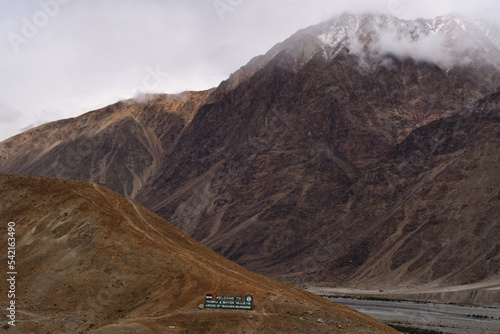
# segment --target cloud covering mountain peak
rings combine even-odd
[[[401,59],[411,58],[417,61],[434,63],[443,68],[449,68],[455,65],[468,65],[472,63],[490,64],[500,67],[500,54],[499,31],[498,27],[490,23],[475,21],[456,16],[443,16],[432,19],[423,19],[407,20],[385,15],[357,15],[345,14],[330,20],[321,26],[320,30],[315,32],[318,44],[322,48],[325,59],[332,59],[344,48],[348,49],[350,53],[356,55],[360,61],[360,67],[366,69],[381,61],[387,56],[391,56]]]

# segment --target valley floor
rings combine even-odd
[[[500,313],[498,308],[475,307],[444,304],[424,303],[390,301],[364,300],[346,298],[327,298],[330,300],[353,308],[387,324],[435,331],[445,333],[464,334],[468,333],[481,334],[495,334],[500,332]]]
[[[454,286],[428,286],[409,288],[409,287],[397,289],[383,290],[367,290],[348,288],[334,288],[315,286],[309,286],[306,290],[318,295],[331,296],[358,296],[379,298],[383,299],[400,300],[427,301],[440,303],[492,307],[500,308],[500,279],[473,284]]]

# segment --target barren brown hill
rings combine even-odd
[[[392,333],[391,329],[362,314],[306,292],[247,271],[212,251],[141,206],[98,185],[44,177],[2,175],[0,179],[0,214],[4,222],[2,229],[6,234],[7,221],[16,222],[16,254],[18,275],[16,285],[17,326],[7,329],[8,333],[241,333],[245,332],[274,333],[280,332],[321,333],[341,332],[354,333]],[[207,293],[219,295],[253,295],[255,308],[251,311],[215,310],[199,309]],[[6,250],[6,239],[2,238],[1,248]],[[2,281],[2,291],[6,292],[6,280]],[[7,307],[4,297],[1,304],[4,311]],[[1,263],[7,263],[6,256],[2,254]]]
[[[253,271],[293,283],[378,289],[424,285],[443,286],[475,283],[499,278],[499,208],[498,131],[499,46],[490,40],[481,27],[457,18],[407,21],[384,17],[346,15],[320,25],[304,29],[232,75],[215,90],[178,96],[157,96],[145,101],[123,102],[74,119],[44,125],[0,143],[0,173],[38,174],[98,182],[135,200],[222,255]],[[450,65],[377,50],[380,29],[388,25],[403,36],[417,37],[440,33],[451,50],[473,34],[477,49],[460,52]]]

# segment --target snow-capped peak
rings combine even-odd
[[[432,62],[444,67],[449,67],[458,63],[469,63],[475,61],[486,61],[495,65],[500,66],[500,46],[498,33],[499,29],[483,22],[475,22],[456,16],[444,16],[431,19],[403,20],[390,16],[378,15],[353,15],[345,14],[327,22],[321,26],[316,35],[317,41],[326,59],[334,59],[343,48],[348,49],[350,53],[358,56],[365,62],[370,62],[390,54],[402,58],[412,58],[418,61]]]

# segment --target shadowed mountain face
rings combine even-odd
[[[499,190],[497,159],[498,123],[494,108],[484,120],[472,115],[433,121],[440,110],[454,110],[442,104],[454,104],[458,100],[443,94],[437,100],[441,107],[426,115],[427,106],[416,110],[399,101],[397,114],[383,108],[379,96],[366,89],[358,98],[351,96],[344,106],[336,100],[337,96],[316,90],[305,93],[276,92],[275,98],[264,99],[273,93],[258,87],[305,87],[307,83],[288,82],[282,85],[274,82],[248,84],[257,91],[240,87],[225,97],[231,101],[202,107],[180,141],[186,145],[177,147],[163,175],[148,192],[141,193],[138,199],[162,215],[168,216],[194,237],[221,253],[253,270],[287,279],[311,281],[390,286],[397,282],[418,283],[442,280],[455,283],[473,282],[498,275],[496,263],[499,255],[495,239],[498,234],[498,214],[495,199]],[[454,79],[429,66],[409,64],[417,71],[432,73],[427,83],[449,87]],[[321,69],[305,77],[314,78],[326,71]],[[459,207],[457,200],[466,189],[468,198],[463,198]],[[405,131],[411,133],[404,140],[399,139]],[[304,98],[303,104],[287,101]],[[357,104],[365,106],[353,110],[348,107]],[[355,72],[343,79],[354,80]],[[295,80],[298,76],[281,72]],[[489,178],[485,184],[476,184],[485,178]],[[380,109],[370,107],[378,102]],[[400,114],[404,120],[395,121]],[[260,104],[262,109],[252,109]]]
[[[298,284],[315,283],[382,288],[427,283],[460,284],[498,278],[499,195],[498,146],[498,93],[500,76],[494,55],[498,54],[497,42],[483,32],[483,27],[451,18],[410,22],[386,18],[345,16],[301,31],[263,56],[257,57],[213,91],[173,96],[159,96],[145,102],[120,103],[75,119],[48,124],[0,143],[1,172],[54,175],[98,182],[133,198],[214,250],[249,269]],[[434,63],[422,58],[401,57],[402,50],[384,49],[383,25],[396,26],[399,40],[411,36],[410,43],[438,37],[454,52]],[[485,53],[452,48],[472,35]],[[62,163],[76,155],[74,166]],[[90,141],[91,150],[81,149]],[[457,56],[464,61],[448,62]]]
[[[16,223],[16,264],[18,273],[16,287],[17,325],[8,329],[9,333],[178,333],[182,332],[227,333],[241,332],[286,333],[296,330],[302,333],[362,332],[391,333],[395,331],[358,312],[303,291],[249,272],[210,250],[136,203],[97,185],[46,177],[2,175],[0,179],[0,212],[6,228],[8,220]],[[207,293],[232,296],[253,295],[255,308],[251,311],[219,310],[199,309]],[[7,280],[2,280],[2,291],[7,291]],[[6,249],[6,238],[2,238],[2,248]],[[2,261],[7,262],[6,255],[2,255]],[[2,308],[7,309],[4,298]]]

